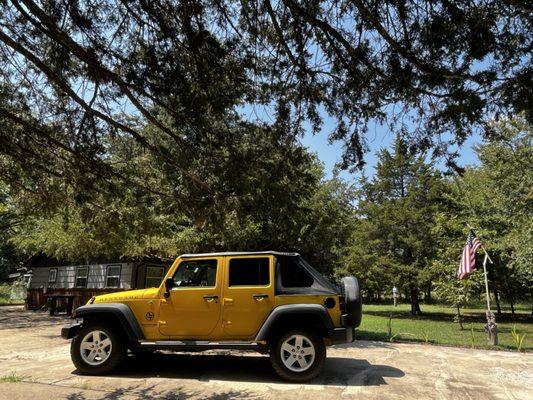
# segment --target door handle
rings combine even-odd
[[[223,301],[223,305],[226,306],[232,305],[234,302],[233,298],[224,298]]]
[[[215,302],[215,304],[218,300],[218,296],[214,295],[204,295],[203,298],[205,301],[210,302]]]
[[[269,297],[268,294],[253,294],[253,298],[256,300],[261,301],[264,299]]]

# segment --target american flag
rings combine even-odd
[[[458,275],[459,279],[464,279],[468,277],[474,270],[475,266],[475,253],[477,249],[481,246],[481,242],[479,240],[472,231],[469,231],[465,247],[464,247],[458,271]]]

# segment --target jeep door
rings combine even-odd
[[[195,339],[210,335],[219,323],[221,312],[221,304],[220,300],[222,283],[222,257],[208,257],[200,259],[183,259],[178,265],[173,275],[174,285],[168,298],[161,300],[159,328],[161,334],[174,337]]]
[[[256,334],[272,310],[274,302],[274,272],[273,257],[269,255],[261,256],[253,255],[251,256],[227,256],[225,262],[223,297],[223,317],[222,321],[224,333],[227,339],[235,338],[251,338]]]

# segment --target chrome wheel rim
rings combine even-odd
[[[82,340],[80,346],[80,353],[83,361],[90,365],[96,366],[105,362],[111,354],[112,348],[112,344],[108,335],[104,331],[96,330],[88,333]]]
[[[282,343],[280,351],[281,359],[285,367],[294,372],[301,372],[305,371],[311,367],[315,359],[315,348],[311,341],[306,337],[302,335],[292,335]]]

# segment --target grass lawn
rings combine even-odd
[[[362,323],[356,335],[358,339],[368,340],[389,341],[388,324],[390,315],[392,315],[391,325],[392,329],[393,341],[406,341],[423,342],[428,341],[434,344],[456,345],[469,347],[473,345],[477,348],[490,348],[487,344],[487,335],[484,329],[486,319],[484,309],[462,309],[464,331],[460,329],[459,324],[453,321],[455,312],[452,308],[440,305],[421,305],[423,314],[419,316],[411,316],[409,304],[400,304],[396,308],[391,305],[364,305]],[[532,309],[518,307],[514,318],[508,310],[503,310],[503,315],[497,316],[499,345],[494,348],[501,349],[516,349],[511,331],[515,325],[518,334],[527,334],[521,347],[527,351],[533,351],[533,319],[530,315]]]

